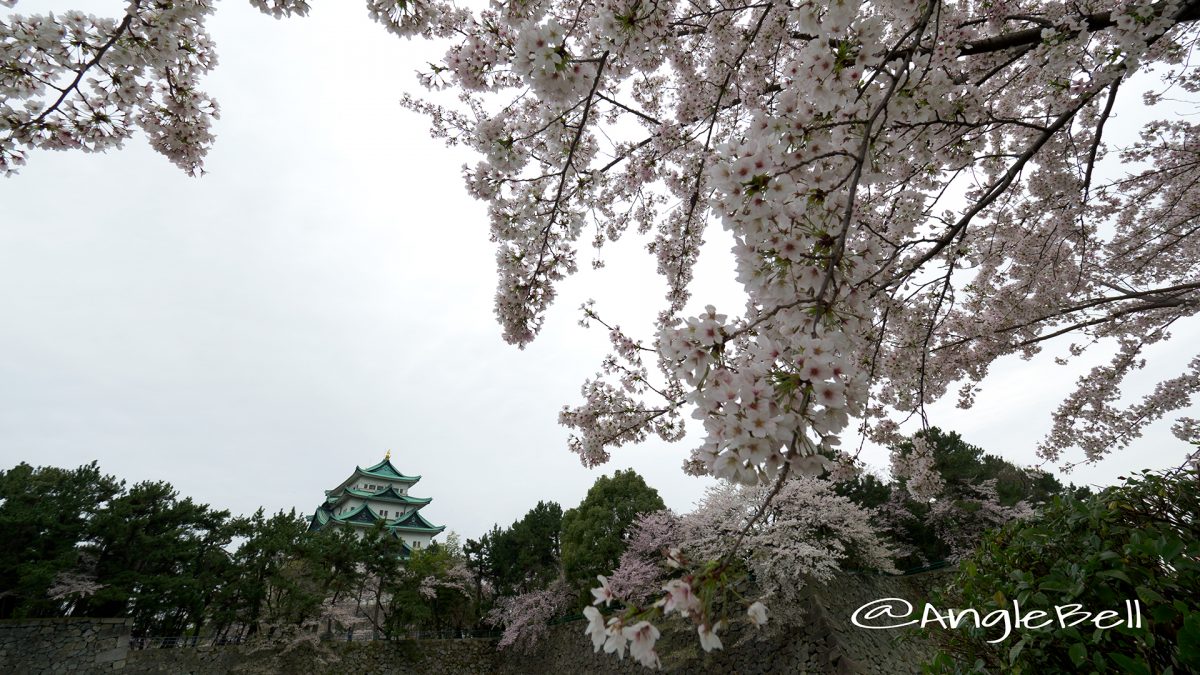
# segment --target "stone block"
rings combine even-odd
[[[98,654],[95,658],[95,663],[107,663],[124,659],[126,656],[128,650],[123,648],[113,648]]]

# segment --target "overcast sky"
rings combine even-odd
[[[574,507],[598,475],[632,466],[677,510],[688,510],[709,483],[680,473],[680,464],[699,436],[671,446],[657,441],[618,450],[607,467],[588,471],[568,452],[557,414],[605,355],[605,334],[577,326],[579,304],[591,297],[604,317],[644,336],[660,306],[663,286],[636,236],[606,251],[607,269],[584,272],[564,284],[541,337],[523,352],[504,343],[493,317],[494,265],[484,206],[464,194],[459,167],[476,158],[429,138],[427,122],[397,105],[404,91],[419,93],[414,71],[444,50],[387,35],[358,2],[318,1],[307,19],[274,21],[242,1],[223,2],[208,26],[219,47],[221,64],[205,83],[223,107],[204,178],[190,179],[137,138],[122,151],[99,155],[36,152],[18,176],[0,185],[0,469],[24,462],[69,467],[97,459],[104,471],[128,480],[169,480],[182,494],[238,513],[295,508],[308,514],[355,466],[375,463],[389,450],[400,471],[425,476],[413,493],[435,500],[422,513],[468,538],[517,519],[540,499]],[[1034,462],[1033,447],[1049,428],[1049,413],[1081,370],[1054,367],[1047,356],[1028,364],[1013,358],[997,365],[973,411],[938,405],[931,421],[1017,463]],[[1178,464],[1186,449],[1161,421],[1130,450],[1067,477],[1077,483],[1109,483],[1125,470]],[[697,302],[737,312],[728,240],[714,225],[698,273]],[[1182,329],[1134,384],[1142,392],[1186,363],[1200,335],[1195,323]],[[116,16],[126,4],[118,0],[20,1],[22,13],[78,8]],[[872,449],[864,458],[882,468],[886,454]]]

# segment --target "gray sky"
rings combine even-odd
[[[192,180],[136,138],[123,151],[100,155],[35,153],[19,175],[0,184],[0,468],[21,462],[71,467],[96,459],[103,470],[128,480],[167,479],[184,495],[239,513],[295,507],[307,513],[358,464],[370,465],[391,448],[398,469],[425,476],[414,493],[435,499],[422,513],[469,538],[518,518],[540,499],[575,506],[597,475],[632,466],[677,510],[688,510],[708,483],[678,469],[698,435],[673,446],[654,441],[616,451],[609,466],[588,471],[565,449],[567,433],[555,420],[605,354],[605,333],[578,327],[578,305],[592,296],[604,317],[644,336],[661,304],[663,285],[636,235],[606,251],[607,269],[582,272],[564,284],[541,337],[523,352],[503,343],[491,309],[496,279],[484,208],[463,191],[459,166],[476,158],[428,138],[427,121],[398,107],[403,91],[420,92],[413,72],[443,50],[394,38],[369,21],[360,2],[317,2],[307,19],[275,21],[238,1],[222,3],[210,24],[222,61],[205,85],[223,106],[207,176]],[[1030,365],[1015,359],[997,365],[975,409],[965,413],[940,404],[932,421],[1016,462],[1033,462],[1033,447],[1049,427],[1049,412],[1082,370],[1057,368],[1041,357]],[[1179,463],[1185,450],[1162,422],[1131,450],[1069,476],[1074,482],[1109,483],[1122,471]],[[698,274],[697,303],[737,311],[728,238],[714,225]],[[1137,383],[1143,392],[1191,358],[1182,345],[1200,343],[1200,331],[1192,324]],[[75,8],[116,15],[125,5],[118,0],[21,1],[22,13]],[[874,449],[865,458],[882,467],[885,455]]]

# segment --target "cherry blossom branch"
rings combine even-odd
[[[550,233],[553,228],[562,204],[566,180],[572,166],[575,152],[586,128],[593,101],[609,55],[606,51],[599,60],[590,90],[585,98],[585,103],[581,118],[569,148],[562,170],[559,175],[559,182],[547,224],[543,229],[536,265],[530,275],[526,297],[527,302],[532,298],[537,285],[537,279],[544,271],[543,264],[548,250]]]
[[[1026,165],[1056,133],[1065,127],[1085,105],[1095,97],[1103,87],[1093,87],[1088,93],[1081,97],[1074,106],[1057,116],[1054,122],[1029,145],[1010,166],[1003,176],[989,186],[982,197],[975,201],[948,231],[939,237],[936,244],[928,251],[909,264],[905,270],[895,274],[878,286],[879,290],[890,288],[906,279],[939,254],[963,231],[967,228],[973,218],[1003,195],[1021,173]]]
[[[1106,296],[1087,300],[1051,313],[1040,315],[1033,319],[997,329],[992,333],[997,335],[1017,331],[1037,325],[1043,322],[1109,303],[1140,299],[1162,295],[1175,296],[1170,300],[1165,300],[1144,304],[1119,313],[1107,315],[1098,321],[1091,321],[1076,327],[1085,327],[1133,312],[1170,307],[1176,307],[1186,304],[1184,300],[1179,299],[1186,291],[1200,291],[1200,282],[1173,285],[1169,287],[1139,291],[1127,291],[1121,288],[1122,294],[1117,296]],[[978,335],[963,338],[936,346],[931,351],[936,352],[961,346],[983,336]],[[1037,341],[1043,341],[1051,336],[1045,336],[1037,340],[1021,342],[1015,346],[1026,346]],[[1196,298],[1192,303],[1200,303],[1200,298]]]
[[[1023,46],[1038,44],[1044,40],[1043,34],[1044,28],[1033,28],[966,42],[959,47],[960,56],[969,56],[992,53]],[[1085,30],[1092,33],[1117,26],[1116,12],[1100,12],[1084,16],[1079,18],[1086,24]],[[1173,19],[1175,23],[1188,23],[1200,20],[1200,2],[1193,0],[1183,6]],[[1154,6],[1156,14],[1161,13],[1168,3],[1160,3]],[[1064,34],[1069,37],[1074,37],[1083,31],[1069,31]]]
[[[1102,134],[1105,124],[1109,117],[1116,101],[1121,81],[1117,80],[1110,85],[1109,93],[1105,106],[1096,125],[1093,140],[1088,155],[1083,183],[1084,200],[1088,198],[1095,163],[1102,139]]]
[[[773,7],[773,3],[767,3],[763,8],[753,29],[745,41],[742,49],[732,64],[728,64],[728,70],[717,92],[703,147],[699,154],[692,193],[688,200],[686,213],[683,218],[683,230],[679,238],[685,247],[690,235],[692,225],[699,202],[703,175],[711,145],[712,135],[722,108],[722,100],[734,75],[760,32],[767,17]],[[685,277],[683,268],[688,257],[684,248],[675,259],[677,263],[675,273],[671,282],[672,287],[678,286]],[[672,307],[677,308],[682,304],[683,298],[680,288]]]
[[[78,87],[87,71],[98,65],[109,50],[127,31],[143,0],[133,0],[124,17],[108,40],[97,49],[93,58],[79,68],[75,77],[68,85],[61,90],[59,97],[31,121],[22,124],[17,127],[36,126],[45,120],[47,116],[57,111],[59,107],[72,92],[78,92]]]

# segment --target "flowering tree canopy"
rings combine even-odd
[[[479,12],[442,0],[367,0],[370,16],[395,35],[449,41],[446,57],[420,76],[424,86],[459,93],[457,109],[409,98],[405,105],[429,116],[434,134],[475,149],[482,159],[465,173],[468,191],[488,203],[499,277],[495,311],[506,340],[521,347],[536,338],[560,281],[577,270],[582,244],[600,248],[634,230],[645,236],[668,289],[653,337],[630,336],[585,305],[585,318],[608,328],[614,350],[560,420],[575,430],[570,446],[588,466],[606,462],[610,448],[650,436],[679,440],[685,412],[702,421],[705,436],[685,468],[747,484],[772,484],[741,536],[765,515],[789,473],[822,474],[848,432],[894,446],[900,422],[955,389],[960,406],[970,407],[992,363],[1006,355],[1030,356],[1060,338],[1064,363],[1092,348],[1111,351],[1111,360],[1089,370],[1058,408],[1039,453],[1052,461],[1076,445],[1090,461],[1129,443],[1148,424],[1187,405],[1200,386],[1200,354],[1132,406],[1121,404],[1121,383],[1144,364],[1142,352],[1200,309],[1200,124],[1162,112],[1129,147],[1109,148],[1104,129],[1139,71],[1156,72],[1164,87],[1144,97],[1145,107],[1200,91],[1200,74],[1192,67],[1200,0],[888,0],[676,2],[661,0],[496,0]],[[218,106],[199,84],[216,59],[204,23],[214,0],[126,0],[124,15],[108,19],[85,15],[13,16],[0,22],[0,172],[13,173],[35,148],[99,151],[116,146],[140,128],[156,149],[189,173],[200,173]],[[690,312],[693,273],[708,227],[716,222],[729,232],[745,306]],[[307,14],[306,0],[249,0],[276,17]],[[902,468],[921,490],[937,490],[919,452]],[[1174,430],[1195,442],[1200,424],[1183,417]],[[701,640],[715,641],[716,626],[701,625]]]
[[[654,235],[649,247],[669,288],[655,337],[638,340],[612,327],[613,354],[584,388],[585,402],[560,416],[576,432],[571,446],[589,466],[607,460],[609,448],[656,434],[677,440],[685,410],[703,421],[705,436],[687,468],[748,483],[769,481],[784,469],[818,473],[850,424],[874,441],[894,441],[896,422],[956,387],[960,404],[969,407],[991,364],[1002,355],[1034,355],[1047,340],[1062,337],[1074,357],[1096,343],[1115,350],[1111,361],[1088,372],[1058,409],[1040,452],[1049,459],[1078,444],[1091,460],[1128,443],[1148,423],[1186,405],[1200,384],[1200,356],[1131,407],[1119,405],[1120,382],[1143,363],[1139,354],[1200,307],[1196,123],[1178,119],[1148,122],[1139,142],[1112,153],[1104,142],[1105,125],[1134,73],[1156,69],[1180,97],[1196,92],[1200,79],[1189,65],[1200,1],[946,2],[915,0],[696,3],[632,0],[496,2],[474,14],[445,0],[368,0],[370,15],[396,35],[451,40],[445,59],[421,76],[425,86],[458,90],[465,105],[454,111],[410,98],[406,104],[430,115],[435,133],[477,149],[483,159],[465,175],[470,193],[488,202],[500,276],[495,310],[507,341],[522,346],[536,337],[559,280],[576,271],[581,239],[599,247],[632,229]],[[156,149],[188,172],[200,173],[218,106],[198,85],[216,59],[204,22],[213,0],[129,0],[122,16],[106,19],[78,13],[8,17],[0,25],[0,171],[12,173],[34,148],[105,150],[141,129]],[[746,306],[687,316],[690,282],[707,226],[717,221],[730,232]],[[307,13],[305,0],[250,0],[275,17]],[[1183,419],[1178,433],[1194,433],[1195,422]]]

